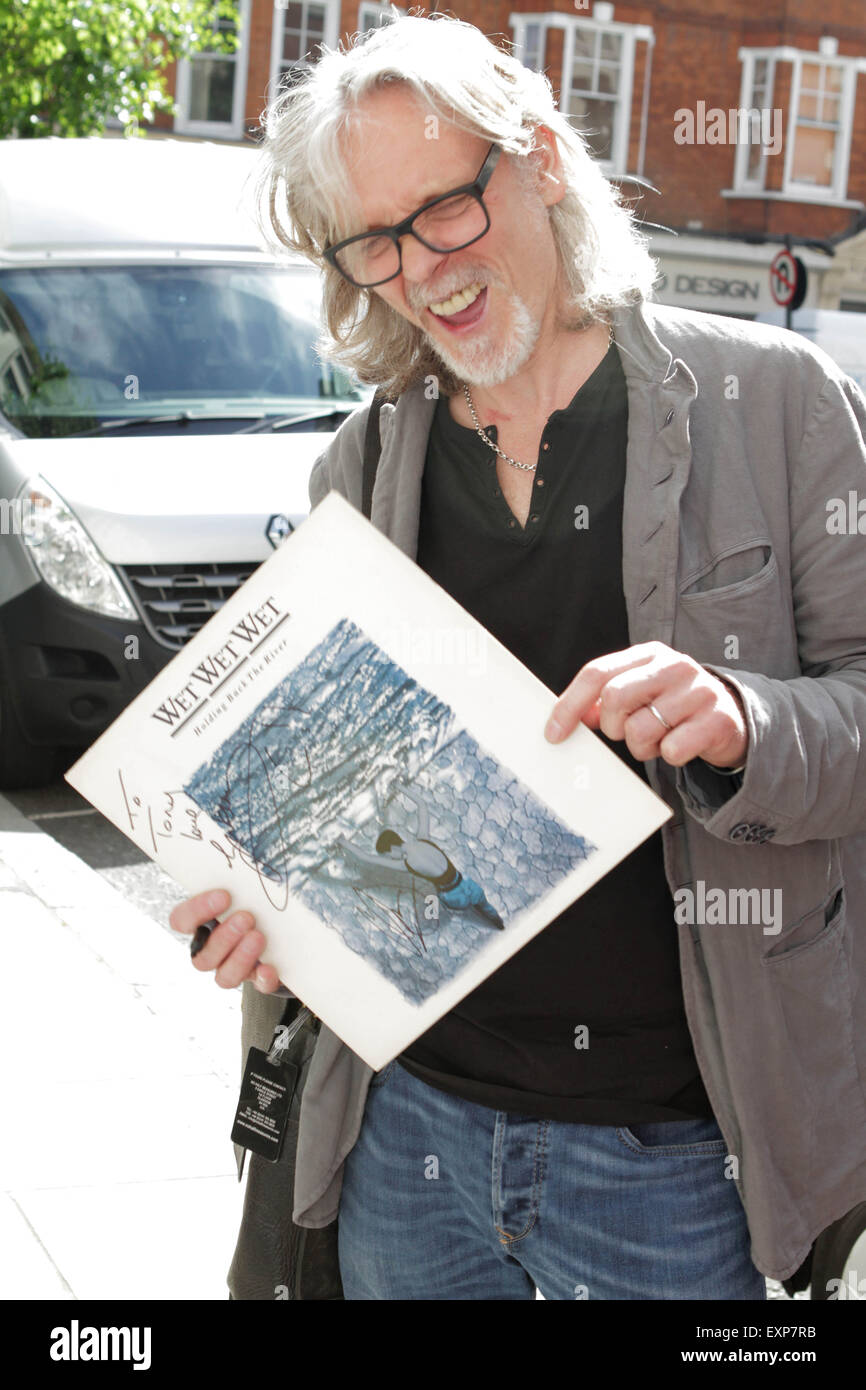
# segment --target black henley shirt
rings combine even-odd
[[[673,900],[664,873],[660,832],[655,833],[409,1047],[398,1059],[406,1069],[434,1087],[492,1108],[556,1120],[615,1125],[713,1115],[696,1062],[684,1011]],[[526,529],[516,520],[498,486],[495,454],[474,431],[455,422],[443,397],[434,412],[422,484],[418,564],[558,696],[588,660],[630,646],[622,581],[622,514],[628,415],[627,389],[617,349],[613,346],[567,407],[552,413],[542,436]],[[608,745],[646,781],[645,769],[620,742]]]

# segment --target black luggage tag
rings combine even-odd
[[[300,1070],[299,1066],[288,1060],[288,1048],[294,1037],[312,1016],[311,1011],[302,1007],[291,1024],[278,1023],[269,1051],[251,1047],[249,1052],[242,1082],[240,1097],[231,1134],[232,1141],[269,1161],[276,1162],[281,1153]]]

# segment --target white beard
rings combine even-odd
[[[493,342],[489,331],[482,330],[471,337],[456,339],[453,351],[431,335],[426,335],[432,349],[454,375],[471,386],[494,387],[505,383],[523,367],[530,357],[537,343],[541,329],[541,321],[534,318],[525,303],[514,293],[507,298],[511,309],[511,320],[503,341]]]

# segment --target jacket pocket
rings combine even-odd
[[[771,966],[798,956],[805,952],[810,953],[842,933],[846,924],[846,907],[844,886],[840,884],[818,907],[805,914],[790,926],[785,928],[780,936],[763,955],[762,963]]]
[[[862,1084],[857,1071],[853,1009],[853,984],[849,961],[848,923],[844,890],[840,885],[821,905],[797,921],[760,961],[770,990],[766,1008],[776,1012],[775,1026],[768,1030],[768,1061],[779,1089],[787,1098],[783,1120],[778,1114],[771,1141],[786,1157],[793,1200],[808,1208],[815,1196],[848,1179],[862,1159],[861,1128],[866,1122]]]
[[[672,645],[703,664],[723,666],[731,665],[732,673],[738,668],[781,678],[790,678],[800,673],[790,593],[784,591],[776,556],[766,545],[723,558],[702,575],[695,576],[679,590]],[[730,560],[743,567],[763,561],[757,571],[735,581],[707,588],[699,587],[708,581],[727,577],[738,571],[729,567]]]
[[[777,571],[776,558],[768,541],[750,543],[722,553],[698,570],[685,578],[680,593],[681,598],[690,600],[711,597],[735,596],[742,591],[751,592],[754,587],[758,587]]]

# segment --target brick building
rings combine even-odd
[[[848,244],[866,223],[866,8],[862,0],[763,0],[672,0],[668,3],[514,0],[456,0],[447,12],[474,23],[488,34],[513,40],[523,61],[548,73],[562,108],[588,137],[606,172],[620,180],[647,222],[671,231],[653,231],[653,248],[666,278],[658,297],[671,303],[751,316],[772,307],[767,267],[788,234],[811,272],[806,306],[866,308],[862,238],[851,241],[850,276]],[[177,134],[225,141],[250,139],[269,96],[286,73],[315,59],[316,46],[384,21],[394,9],[370,0],[239,0],[241,43],[236,57],[199,56],[178,66],[175,91],[183,114],[158,125]],[[802,242],[826,243],[829,251]]]

